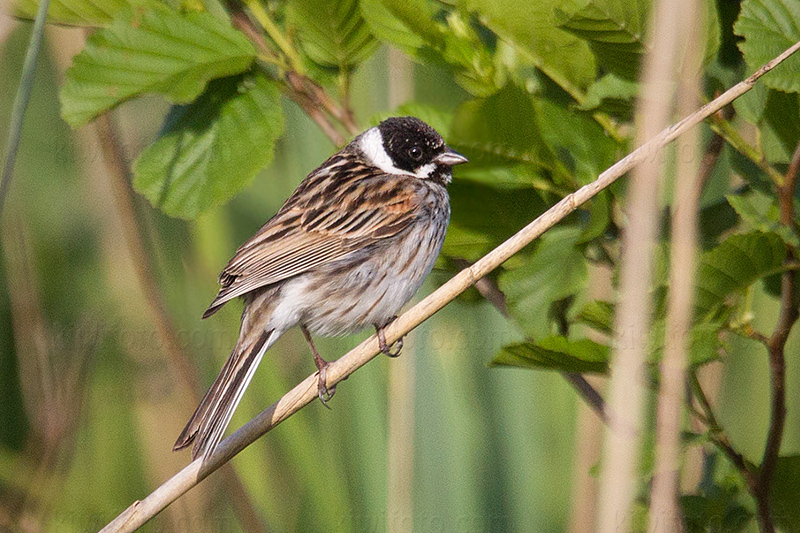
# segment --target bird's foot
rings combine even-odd
[[[304,325],[301,325],[301,329],[309,345],[313,355],[315,365],[318,370],[318,396],[321,402],[326,408],[331,409],[326,403],[334,396],[336,389],[335,385],[329,388],[327,387],[326,370],[330,363],[322,358],[319,354],[314,344],[309,331]]]
[[[315,357],[315,363],[318,369],[318,396],[321,402],[326,408],[331,409],[327,402],[334,396],[336,389],[335,385],[329,388],[327,387],[326,370],[330,363],[324,360],[316,354]]]
[[[380,352],[390,357],[394,358],[400,355],[403,345],[403,337],[402,337],[392,345],[388,345],[385,338],[384,329],[386,327],[398,317],[395,316],[381,326],[375,325],[375,327],[379,342],[379,346]],[[392,347],[396,347],[395,351],[392,351]]]

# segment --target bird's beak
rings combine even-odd
[[[446,151],[441,154],[435,158],[435,162],[448,166],[453,166],[465,163],[469,160],[464,156],[453,150],[447,147]]]

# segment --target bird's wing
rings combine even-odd
[[[205,313],[204,318],[212,314],[227,301],[260,287],[281,281],[327,263],[340,259],[349,253],[382,239],[396,235],[408,227],[417,215],[420,208],[422,195],[415,180],[400,176],[379,175],[356,180],[349,184],[341,184],[329,193],[316,187],[300,187],[275,216],[253,237],[242,245],[220,275],[221,290]],[[319,194],[308,194],[312,189]]]

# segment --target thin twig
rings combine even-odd
[[[785,426],[786,414],[786,377],[785,346],[790,333],[799,316],[797,301],[796,272],[787,271],[782,274],[781,281],[780,311],[777,323],[773,333],[767,342],[771,380],[771,410],[769,430],[759,473],[756,496],[760,530],[764,533],[774,531],[770,502],[771,485],[778,458]],[[794,230],[794,197],[800,166],[800,144],[798,144],[786,175],[778,189],[778,200],[781,224]],[[793,246],[787,245],[786,263],[796,261],[797,253]]]
[[[24,116],[32,93],[37,60],[43,37],[45,23],[49,7],[49,0],[41,0],[39,5],[22,69],[22,74],[12,108],[9,131],[0,181],[0,219],[2,215],[3,208],[14,169],[20,142]]]
[[[747,483],[750,490],[754,490],[756,481],[755,468],[745,460],[744,456],[733,448],[726,434],[714,415],[713,410],[700,384],[696,374],[692,373],[690,376],[693,395],[697,399],[702,411],[698,411],[690,401],[689,408],[691,413],[708,428],[708,438],[731,462],[739,471]]]
[[[500,265],[569,214],[612,184],[637,164],[649,157],[652,151],[671,142],[686,131],[751,89],[758,79],[800,49],[799,41],[746,79],[680,122],[666,129],[605,171],[593,182],[566,196],[543,214],[468,268],[464,269],[385,328],[385,339],[391,345],[433,315],[480,279]],[[317,398],[317,375],[315,372],[221,443],[215,452],[208,458],[199,458],[188,465],[143,500],[135,502],[101,531],[106,532],[130,532],[136,529],[264,434]],[[340,382],[380,353],[377,337],[373,335],[327,367],[327,379],[330,387]]]
[[[244,3],[270,38],[287,59],[292,70],[304,74],[305,70],[302,60],[295,49],[273,21],[260,2],[256,0],[243,0]]]
[[[741,154],[749,159],[765,173],[776,185],[780,185],[783,179],[783,175],[770,165],[761,151],[749,144],[729,121],[720,115],[714,115],[711,119],[711,129],[723,137],[725,141]]]

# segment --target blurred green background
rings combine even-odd
[[[487,303],[454,302],[407,337],[401,359],[378,358],[339,386],[330,412],[315,402],[232,460],[241,485],[220,471],[145,526],[142,531],[580,531],[600,439],[593,413],[579,415],[579,400],[559,374],[486,367],[494,352],[521,335]],[[2,226],[0,289],[0,531],[88,531],[100,528],[135,500],[144,497],[189,461],[188,452],[172,453],[171,447],[195,405],[165,346],[135,269],[142,258],[130,255],[116,194],[99,152],[84,130],[75,134],[59,119],[57,93],[65,63],[62,57],[80,35],[49,29],[24,130],[18,164]],[[168,218],[137,196],[134,205],[146,228],[145,241],[153,261],[153,273],[184,354],[197,366],[202,391],[211,383],[236,339],[240,306],[236,302],[205,322],[199,318],[216,291],[216,276],[238,245],[271,216],[303,177],[336,149],[313,122],[286,100],[286,131],[276,147],[275,162],[233,201],[191,223]],[[760,457],[767,425],[768,377],[765,353],[757,344],[735,338],[725,371],[712,364],[708,379],[719,382],[720,416],[736,446],[752,459]],[[234,417],[232,429],[245,422],[314,370],[311,357],[299,331],[291,331],[269,352]],[[391,109],[389,51],[383,47],[359,70],[353,82],[353,104],[361,124]],[[115,113],[129,161],[155,137],[167,105],[157,97],[129,103]],[[0,142],[4,139],[31,25],[20,22],[0,42]],[[467,98],[448,72],[413,65],[414,99],[452,109]],[[787,351],[790,405],[782,455],[800,452],[798,341],[794,334]],[[365,338],[366,334],[317,342],[325,357],[334,359]],[[448,274],[436,271],[419,294],[428,294]],[[768,310],[758,317],[768,331],[776,316]]]

